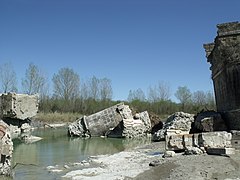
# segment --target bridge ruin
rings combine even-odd
[[[240,22],[231,22],[229,23],[218,24],[217,27],[218,28],[217,35],[213,43],[205,44],[203,45],[206,52],[207,61],[211,64],[210,70],[212,71],[212,78],[214,86],[215,96],[216,101],[217,111],[221,113],[227,124],[230,130],[240,130]]]

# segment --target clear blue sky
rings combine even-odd
[[[199,90],[213,90],[210,71],[202,44],[214,41],[217,32],[216,25],[220,23],[240,20],[240,0],[203,0],[199,1],[195,0],[98,0],[0,0],[0,64],[7,62],[12,63],[19,79],[19,85],[30,62],[34,63],[46,72],[51,82],[52,75],[61,68],[66,67],[72,68],[79,74],[81,79],[87,79],[94,75],[99,78],[107,77],[112,80],[114,99],[126,100],[130,90],[140,88],[146,92],[150,85],[154,86],[160,81],[164,81],[170,84],[172,91],[172,99],[178,86],[186,86],[193,92]]]

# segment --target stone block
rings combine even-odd
[[[30,118],[36,115],[38,111],[38,95],[17,94],[14,93],[10,93],[6,94],[2,94],[0,97],[0,118],[11,118],[15,119],[24,120],[28,118]]]
[[[167,135],[166,138],[166,150],[184,150],[183,136],[185,136],[181,134],[177,134],[175,135]]]
[[[208,154],[213,155],[228,155],[235,154],[235,148],[207,148],[207,150],[206,150]]]
[[[169,150],[184,150],[188,147],[195,147],[214,148],[220,148],[231,147],[231,140],[232,136],[231,133],[228,133],[224,131],[220,131],[222,132],[208,132],[204,133],[188,134],[171,134],[166,136],[166,149]]]
[[[220,132],[215,132],[201,133],[201,137],[200,138],[201,142],[198,142],[200,146],[202,146],[206,148],[209,147],[213,148],[224,147],[231,147],[231,144],[232,134],[225,131],[218,131]]]

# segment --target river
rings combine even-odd
[[[80,162],[83,160],[87,160],[88,156],[92,156],[106,154],[111,154],[119,152],[124,150],[130,148],[149,142],[149,139],[137,140],[130,140],[114,138],[104,138],[96,137],[88,139],[76,138],[71,138],[67,136],[67,127],[61,127],[63,128],[51,129],[51,128],[35,130],[32,134],[36,136],[42,137],[43,139],[37,142],[30,144],[25,144],[16,139],[14,141],[14,150],[12,162],[13,169],[14,175],[14,179],[21,180],[25,180],[32,179],[36,180],[49,179],[61,179],[61,176],[65,174],[69,171],[74,169],[74,167],[70,165],[70,169],[66,168],[61,168],[65,170],[58,172],[50,172],[46,167],[53,166],[64,167],[64,165],[69,165]]]

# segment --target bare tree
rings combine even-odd
[[[89,97],[89,93],[88,86],[86,82],[80,81],[82,82],[81,85],[80,92],[80,96],[82,100],[87,100]]]
[[[10,91],[14,92],[17,92],[17,82],[16,75],[15,71],[14,71],[12,66],[11,63],[6,63],[0,66],[0,80],[2,93],[3,92],[5,93]]]
[[[59,70],[57,74],[54,74],[53,79],[54,92],[54,96],[58,98],[63,98],[64,100],[68,100],[73,99],[79,96],[80,79],[78,74],[73,71],[73,69],[67,68],[63,68]]]
[[[193,93],[193,95],[192,100],[195,105],[199,106],[203,106],[207,103],[206,100],[206,95],[204,91],[197,91]]]
[[[152,86],[149,87],[148,94],[148,100],[151,102],[164,101],[169,100],[169,99],[171,95],[170,87],[168,83],[164,82],[158,82],[158,84],[152,87]]]
[[[157,91],[156,86],[152,87],[150,85],[148,92],[148,100],[151,102],[155,102],[159,101],[159,99]]]
[[[27,93],[28,94],[33,94],[40,93],[38,94],[42,95],[46,92],[48,88],[47,87],[47,81],[45,77],[38,67],[32,63],[31,62],[26,70],[25,74],[25,78],[23,79],[22,80],[22,84],[23,92]]]
[[[179,100],[182,105],[182,109],[185,110],[185,106],[191,99],[191,93],[189,89],[188,90],[187,86],[183,86],[181,87],[182,86],[178,87],[178,88],[175,94],[176,98]]]
[[[113,90],[112,92],[111,80],[107,78],[103,78],[99,80],[100,97],[100,99],[104,101],[109,100],[113,99],[112,98]]]
[[[136,100],[145,101],[146,99],[145,94],[141,88],[136,89],[138,90],[131,90],[129,91],[128,100],[130,102]]]
[[[165,82],[159,82],[158,84],[158,88],[159,98],[161,101],[165,101],[170,99],[171,93],[171,89],[169,84]]]
[[[210,91],[207,91],[205,95],[206,97],[206,102],[208,106],[208,108],[212,109],[216,109],[216,104],[215,100],[214,93]]]
[[[99,79],[94,76],[89,80],[88,84],[89,88],[89,97],[95,100],[99,99]]]

